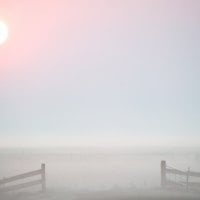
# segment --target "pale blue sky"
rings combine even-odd
[[[37,0],[33,1],[20,0],[20,1],[9,0],[2,3],[0,15],[9,25],[10,37],[6,45],[0,46],[0,145],[16,146],[37,145],[80,145],[126,144],[141,145],[199,145],[200,120],[200,81],[199,77],[200,73],[200,1],[170,1],[111,0],[103,1],[98,0],[56,1]]]

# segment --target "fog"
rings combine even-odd
[[[38,169],[41,163],[45,163],[46,167],[46,180],[47,190],[45,194],[40,193],[42,187],[36,186],[29,189],[24,189],[6,194],[2,192],[3,198],[17,198],[21,199],[25,198],[36,199],[65,199],[66,195],[70,199],[101,199],[112,198],[116,199],[159,198],[181,198],[185,197],[191,199],[200,197],[198,192],[185,191],[185,189],[179,190],[174,190],[170,191],[161,189],[160,164],[161,160],[166,160],[168,164],[181,170],[187,170],[188,166],[192,171],[200,171],[200,149],[196,148],[153,148],[145,149],[129,147],[114,147],[110,148],[102,147],[66,147],[64,148],[29,148],[1,149],[0,158],[0,179],[4,177],[9,177]]]
[[[135,200],[140,199],[200,199],[200,172],[200,92],[200,1],[195,0],[30,0],[0,0],[0,22],[4,23],[8,30],[8,38],[0,47],[0,200],[22,200],[111,199]],[[5,34],[0,28],[0,39]]]

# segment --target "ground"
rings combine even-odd
[[[62,191],[63,190],[57,191],[55,191],[51,190],[53,191],[48,191],[44,194],[39,192],[34,193],[24,192],[20,192],[9,194],[5,194],[0,196],[0,200],[195,200],[200,199],[200,194],[198,193],[175,192],[170,191],[150,190],[132,190],[134,191],[126,190],[112,190],[108,191],[88,192],[83,192]]]

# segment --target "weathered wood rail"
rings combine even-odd
[[[4,178],[0,180],[0,192],[7,192],[21,189],[31,187],[37,185],[41,185],[42,192],[45,192],[46,190],[46,179],[45,164],[41,164],[41,169],[25,173],[11,177],[7,178]],[[36,176],[40,176],[40,179],[29,181],[28,181],[21,183],[17,183],[13,185],[13,183],[14,183],[21,180],[34,177]]]
[[[193,189],[199,189],[200,191],[200,181],[196,182],[192,181],[189,180],[193,177],[196,178],[200,178],[200,172],[198,172],[190,171],[189,169],[186,171],[184,171],[173,168],[167,166],[166,161],[161,161],[161,187],[163,188],[174,187],[178,186],[177,187],[185,188],[186,190]],[[175,180],[170,180],[167,176],[171,174],[171,175],[180,176],[181,178],[181,180],[177,181],[175,177]]]

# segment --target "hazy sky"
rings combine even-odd
[[[7,23],[9,30],[9,38],[6,44],[0,46],[0,146],[23,146],[36,145],[40,146],[57,145],[111,145],[115,144],[152,145],[200,145],[200,11],[200,1],[196,0],[143,0],[13,0],[0,0],[0,19]]]

